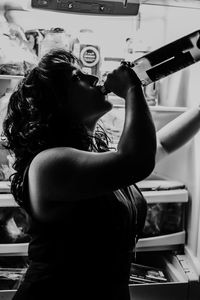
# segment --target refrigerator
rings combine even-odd
[[[150,176],[137,184],[147,201],[148,205],[148,211],[145,225],[144,236],[138,240],[131,270],[131,274],[137,271],[137,267],[144,270],[163,272],[165,277],[159,281],[148,280],[141,282],[134,283],[130,280],[129,285],[131,300],[196,300],[200,299],[200,154],[200,132],[191,141],[158,163]],[[47,50],[51,39],[80,54],[84,64],[85,71],[92,74],[97,74],[101,71],[102,75],[118,66],[121,60],[126,57],[133,58],[132,46],[126,44],[133,35],[137,36],[134,53],[137,57],[177,36],[170,37],[168,32],[172,30],[172,23],[166,25],[166,19],[174,20],[174,6],[185,10],[191,16],[199,12],[200,5],[195,1],[164,1],[129,1],[137,5],[134,17],[129,15],[125,17],[106,15],[103,22],[99,19],[103,16],[92,15],[87,12],[91,7],[91,1],[86,1],[84,7],[88,19],[81,19],[80,15],[75,13],[67,15],[61,12],[58,24],[52,16],[56,16],[57,12],[47,11],[34,20],[34,13],[27,13],[23,6],[20,10],[11,9],[8,13],[7,17],[21,26],[26,32],[27,37],[33,36],[35,43],[32,48],[32,53],[39,55]],[[29,238],[26,234],[26,217],[15,202],[10,192],[10,185],[8,178],[10,158],[4,149],[0,149],[0,159],[2,175],[0,183],[0,227],[4,229],[4,235],[0,235],[0,300],[10,300],[22,280],[28,266],[27,253]],[[148,89],[144,91],[150,106],[151,113],[157,130],[183,113],[191,106],[198,102],[198,84],[194,87],[194,80],[192,81],[192,74],[198,75],[199,65],[165,79]],[[124,118],[124,101],[111,93],[109,97],[114,109],[101,118],[104,126],[112,135],[112,143],[115,148],[122,129]],[[6,74],[0,76],[0,80],[11,80],[11,89],[21,79],[22,75]],[[159,26],[160,30],[158,35],[151,36],[152,42],[149,47],[149,37],[147,27],[154,31]],[[106,37],[105,30],[110,33],[116,29],[116,23],[121,24],[118,31],[118,35],[113,35],[111,40]],[[198,28],[196,23],[185,28],[189,32]],[[74,1],[57,1],[57,4],[70,4]],[[50,1],[37,1],[42,5],[47,5]],[[98,32],[99,40],[94,35],[94,31]],[[45,44],[39,43],[46,36]],[[126,5],[125,1],[116,1],[121,4]],[[74,33],[78,33],[78,39],[74,38]],[[184,83],[188,78],[187,90]],[[75,1],[78,6],[83,1]],[[186,89],[180,91],[180,85]],[[153,10],[153,17],[148,13]],[[181,30],[175,32],[178,36]],[[72,23],[73,30],[69,28]],[[97,10],[97,5],[92,8]],[[140,22],[143,17],[145,22]],[[49,18],[52,23],[50,28]],[[184,102],[179,98],[184,97]],[[76,25],[79,18],[79,26]],[[113,6],[115,1],[111,1]],[[165,10],[162,5],[166,5]],[[65,27],[64,32],[61,27]],[[119,43],[124,44],[119,47]],[[98,22],[101,26],[97,26]]]

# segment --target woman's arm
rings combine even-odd
[[[130,169],[129,165],[132,162],[134,166],[138,164],[139,168],[136,168],[136,178],[141,176],[143,177],[145,172],[150,173],[155,162],[156,140],[155,128],[153,122],[151,114],[142,90],[140,82],[138,82],[138,78],[133,74],[130,75],[133,77],[134,86],[133,82],[129,88],[122,85],[120,92],[118,89],[118,84],[114,89],[115,93],[121,97],[125,99],[125,120],[123,129],[118,145],[118,153],[120,153],[127,157],[127,168]],[[128,68],[121,72],[118,77],[122,76],[127,85],[128,77],[126,72],[130,72]],[[133,168],[130,175],[134,173]],[[125,90],[127,93],[123,94]],[[112,88],[112,81],[111,86]],[[108,80],[109,83],[109,77]]]
[[[182,146],[186,143],[199,131],[200,127],[200,106],[188,110],[162,128],[157,132],[157,144],[156,159],[156,163],[163,159],[169,154],[173,152]]]

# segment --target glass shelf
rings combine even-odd
[[[23,78],[25,76],[19,75],[5,75],[7,74],[3,75],[5,74],[0,74],[0,79],[19,79],[19,80]]]
[[[19,243],[15,244],[1,244],[0,247],[0,257],[3,256],[27,256],[28,252],[28,243]]]

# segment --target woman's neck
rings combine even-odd
[[[97,121],[93,122],[95,121],[91,121],[89,122],[88,122],[85,124],[87,132],[88,132],[88,134],[92,136],[93,135],[94,135],[95,130]]]

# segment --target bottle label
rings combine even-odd
[[[156,81],[167,76],[176,72],[194,63],[195,62],[190,52],[189,51],[186,53],[182,53],[178,55],[178,56],[163,63],[148,70],[147,71],[148,76],[150,77],[152,81]]]
[[[147,85],[158,80],[176,72],[200,60],[200,31],[196,31],[184,37],[179,39],[156,50],[149,53],[144,56],[139,58],[133,62],[134,66],[133,69],[136,73],[140,80],[143,85]]]
[[[200,35],[198,31],[198,34],[195,35],[191,37],[191,41],[193,45],[193,46],[190,51],[192,56],[193,56],[194,60],[194,62],[196,62],[200,60],[200,53],[199,44],[198,44],[200,39]]]
[[[145,57],[141,57],[143,58],[140,58],[135,61],[134,60],[134,65],[133,69],[136,74],[140,80],[142,84],[142,85],[146,85],[152,83],[152,81],[150,77],[149,76],[146,71],[151,68],[151,64],[149,60]]]
[[[97,48],[93,46],[85,46],[87,47],[83,47],[80,53],[80,58],[84,65],[84,66],[89,67],[93,67],[99,63],[100,57],[99,52]]]

